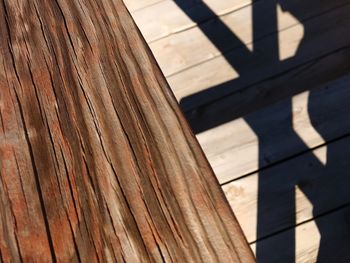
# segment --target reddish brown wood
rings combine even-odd
[[[148,262],[254,262],[251,251],[198,144],[181,113],[165,80],[121,0],[31,0],[1,0],[0,5],[0,159],[0,262],[34,261],[39,262],[57,261],[61,262],[80,261],[86,262],[109,261]]]

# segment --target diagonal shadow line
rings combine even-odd
[[[209,98],[213,98],[218,99],[234,92],[233,87],[237,84],[241,84],[245,82],[245,78],[251,70],[250,65],[259,58],[260,53],[264,52],[264,47],[260,46],[261,42],[257,41],[263,36],[270,35],[268,44],[275,52],[268,54],[267,58],[272,64],[276,64],[280,63],[278,56],[278,40],[277,35],[272,33],[277,32],[277,24],[276,1],[266,1],[262,11],[257,4],[252,4],[253,28],[252,27],[253,37],[253,51],[250,51],[247,47],[218,17],[203,1],[198,1],[201,5],[200,12],[207,17],[211,17],[212,19],[203,23],[202,18],[203,15],[197,15],[198,8],[188,8],[188,2],[181,0],[175,0],[175,2],[192,21],[198,25],[198,27],[211,42],[220,52],[224,58],[239,75],[240,77],[237,79],[229,81],[188,96],[182,99],[180,103],[182,109],[188,117],[188,113],[193,109],[193,105],[200,105]],[[239,48],[239,52],[235,53],[229,52],[233,47]],[[192,126],[193,130],[197,132],[196,126]],[[263,24],[267,24],[268,28],[264,27]],[[212,23],[211,27],[208,23]],[[243,60],[245,63],[241,64]]]
[[[240,79],[249,73],[248,68],[239,63],[244,57],[245,63],[253,62],[259,53],[264,51],[257,40],[261,36],[265,23],[269,26],[268,31],[277,32],[277,20],[276,7],[277,3],[288,5],[288,0],[269,1],[270,6],[261,14],[253,3],[253,51],[248,50],[235,34],[223,23],[217,17],[215,21],[216,32],[212,31],[198,20],[194,14],[183,5],[183,0],[174,0],[178,5],[198,26],[210,41],[219,49],[226,60],[240,75]],[[271,225],[271,217],[281,221],[281,215],[289,217],[287,221],[291,224],[295,224],[296,199],[293,187],[298,186],[307,197],[314,207],[313,216],[319,214],[317,211],[323,208],[320,196],[307,185],[311,177],[305,172],[303,167],[295,167],[291,172],[293,182],[286,182],[283,177],[278,176],[275,186],[288,188],[283,197],[283,205],[277,200],[282,197],[275,197],[271,192],[265,191],[266,179],[274,175],[271,169],[259,171],[258,181],[257,238],[261,238],[263,234],[275,227]],[[294,227],[284,235],[284,239],[267,246],[258,242],[256,248],[256,255],[259,262],[269,262],[271,249],[276,252],[284,255],[285,263],[295,263],[295,254],[296,244]],[[193,129],[197,133],[242,116],[246,113],[232,104],[233,111],[222,113],[226,117],[216,116],[209,116],[215,121],[206,125],[207,118],[199,118],[201,108],[194,112],[194,117],[189,116],[190,110],[186,115]],[[279,124],[274,120],[264,124],[249,116],[243,118],[258,137],[259,161],[259,168],[263,167],[264,159],[270,148],[269,140],[264,140],[265,129]],[[216,91],[222,97],[230,93],[237,80],[227,82],[190,96],[181,101],[182,108],[190,107],[194,100],[201,100],[201,96],[218,97]],[[288,100],[284,109],[288,118],[287,123],[290,123],[284,129],[285,133],[290,134],[287,137],[291,144],[298,145],[297,149],[309,150],[306,145],[294,131],[291,118],[292,114],[292,102]],[[317,173],[325,173],[334,167],[329,164],[335,163],[337,157],[333,161],[334,148],[327,153],[328,164],[326,168],[311,154],[307,155],[304,162],[317,168]],[[229,42],[243,46],[240,60],[225,54],[226,47],[225,42]],[[269,53],[268,61],[278,67],[281,63],[278,58],[278,44],[277,33],[275,39],[272,37],[269,44],[275,52]],[[316,224],[321,236],[318,258],[325,258],[324,249],[325,242],[322,242],[322,237],[326,234],[325,229],[316,218]],[[292,75],[297,73],[301,70],[306,70],[319,62],[324,57],[319,57],[296,67],[298,70],[290,69]],[[349,67],[332,72],[330,77],[319,76],[318,84],[327,82],[344,74]],[[281,91],[277,99],[285,98],[310,88],[309,84],[304,86],[292,89],[292,95],[290,91]],[[216,17],[215,13],[203,2],[203,7],[208,16]],[[248,107],[258,108],[254,105],[260,98],[256,98],[248,101]],[[287,90],[291,85],[295,85],[297,81],[286,84],[283,90]],[[303,10],[293,10],[297,18]],[[323,138],[327,138],[327,133],[320,131]],[[317,117],[315,112],[310,112],[310,117]],[[318,3],[314,1],[307,7],[309,8]],[[218,34],[225,35],[223,39],[218,38]],[[312,94],[308,104],[313,102]],[[337,61],[339,63],[346,60],[345,58]],[[266,206],[272,210],[267,213]],[[257,94],[247,94],[257,97]],[[196,119],[199,119],[199,123],[195,123]],[[259,100],[266,100],[265,97]],[[314,83],[313,87],[318,85]]]
[[[216,31],[214,32],[208,27],[205,26],[208,22],[203,23],[201,17],[196,15],[197,12],[192,12],[192,8],[188,8],[186,1],[180,0],[175,0],[175,2],[192,21],[198,25],[198,27],[215,46],[219,50],[220,50],[225,57],[231,65],[236,68],[240,72],[240,65],[236,63],[234,59],[229,58],[224,55],[227,50],[226,43],[228,42],[233,43],[233,46],[242,46],[241,54],[245,59],[247,61],[254,59],[253,53],[249,50],[241,40],[234,34],[232,32],[217,16],[204,2],[200,1],[202,14],[204,13],[206,17],[215,18],[210,20],[209,23],[215,23]],[[222,40],[218,37],[218,33],[219,34],[227,37]]]
[[[195,133],[198,133],[215,127],[226,122],[245,115],[251,112],[250,109],[257,109],[284,98],[290,97],[300,92],[316,87],[320,84],[330,81],[334,78],[334,74],[328,79],[324,76],[320,76],[323,81],[317,81],[313,84],[306,80],[307,86],[298,84],[294,84],[294,88],[288,89],[278,89],[276,99],[267,97],[268,95],[258,91],[255,95],[255,100],[247,99],[247,87],[252,87],[259,83],[259,86],[269,85],[268,82],[286,74],[290,76],[299,67],[303,72],[312,67],[325,57],[336,51],[331,52],[316,58],[300,63],[295,64],[295,60],[298,60],[298,56],[293,57],[283,61],[279,61],[278,54],[279,47],[277,31],[277,4],[288,7],[289,3],[288,0],[256,1],[252,4],[253,26],[253,51],[250,51],[245,45],[216,15],[204,2],[202,8],[195,7],[189,8],[184,0],[175,0],[175,2],[198,26],[205,35],[215,46],[226,60],[239,74],[239,78],[228,81],[187,96],[181,99],[180,103],[181,107],[188,119]],[[219,101],[225,97],[233,94],[237,97],[241,97],[243,101],[247,101],[244,107],[233,105],[235,111],[225,112],[225,120],[222,118],[216,119],[210,123],[205,120],[200,120],[202,112],[206,110],[208,106]],[[279,67],[279,65],[286,69],[272,75],[260,78],[260,72],[253,72],[257,76],[256,80],[250,79],[251,72],[254,61],[260,63],[259,67],[264,67],[261,62],[268,61],[270,67]],[[204,23],[200,23],[204,12],[208,13],[207,17],[212,17],[213,19]],[[311,19],[298,14],[303,10],[298,10],[296,16],[301,23],[306,19]],[[338,67],[337,75],[340,76],[346,74],[347,69],[342,70]],[[349,4],[346,2],[332,7],[330,10]],[[266,54],[266,48],[267,44],[273,52]],[[195,15],[199,9],[202,15]],[[313,2],[306,5],[309,9]],[[264,37],[264,42],[259,41]],[[231,52],[233,47],[236,52]],[[235,57],[231,55],[237,55],[240,57]],[[208,26],[209,22],[213,25]],[[259,103],[259,107],[255,106]]]
[[[239,75],[239,80],[246,75],[249,71],[248,65],[254,62],[257,53],[264,51],[257,40],[265,29],[262,25],[267,24],[271,27],[267,29],[270,32],[277,32],[276,1],[270,1],[266,2],[269,6],[264,9],[264,14],[260,13],[256,5],[252,4],[253,30],[253,51],[249,50],[241,40],[218,18],[215,19],[215,32],[206,27],[205,24],[198,23],[195,16],[187,9],[184,6],[180,0],[175,0],[179,7],[194,21],[206,36],[216,47],[221,53],[228,63],[236,70]],[[265,231],[265,224],[268,220],[267,216],[261,207],[267,200],[266,196],[261,192],[259,187],[258,200],[258,215],[257,234],[258,236]],[[267,146],[260,140],[261,128],[254,120],[245,119],[257,135],[259,139],[259,167],[261,164],[261,159],[264,158],[264,150]],[[234,85],[234,80],[209,89],[204,92],[200,92],[189,98],[191,99],[195,98],[199,100],[201,96],[207,96],[211,93],[221,92],[225,88],[230,89],[229,85]],[[270,46],[274,52],[270,54],[268,58],[271,64],[276,64],[280,63],[278,56],[278,40],[276,34],[270,38]],[[235,56],[228,56],[225,52],[227,42],[236,46],[241,46],[240,58],[236,60]],[[284,242],[280,244],[281,248],[286,248],[293,253],[295,249],[295,244],[294,233],[292,230]],[[258,260],[266,260],[266,250],[258,243],[256,250],[256,255]],[[289,211],[294,214],[295,209],[294,204],[294,196],[291,191],[288,195],[289,199],[287,201]],[[203,2],[203,7],[210,17],[216,17],[215,13]],[[259,185],[263,182],[265,177],[259,173]],[[301,144],[300,140],[296,137],[292,137],[296,144]],[[288,263],[294,262],[294,257],[288,257]],[[186,99],[181,102],[182,107],[186,106]],[[218,38],[218,34],[225,36],[224,38]],[[194,102],[187,99],[188,103]],[[243,60],[246,64],[240,64]],[[296,218],[291,218],[293,222]],[[289,129],[292,129],[291,124]]]

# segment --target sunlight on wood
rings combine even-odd
[[[319,249],[319,245],[321,237],[316,225],[315,220],[297,227],[296,228],[296,250],[295,248],[296,263],[312,263],[316,262]]]
[[[255,256],[256,254],[256,243],[254,243],[250,245],[251,248]]]
[[[311,122],[308,110],[309,90],[292,98],[293,116],[293,129],[303,141],[310,149],[318,145],[326,143],[322,137],[313,126]],[[327,164],[327,147],[323,147],[315,151],[312,152],[322,164],[325,165]]]
[[[341,259],[341,253],[335,250],[339,243],[346,243],[347,237],[331,236],[337,227],[341,232],[349,226],[338,223],[346,220],[344,214],[324,214],[343,204],[348,195],[343,195],[340,188],[336,188],[337,194],[329,191],[335,181],[346,182],[347,161],[343,152],[349,138],[333,141],[348,134],[350,126],[347,121],[349,93],[349,81],[321,87],[326,83],[348,72],[346,61],[350,54],[349,37],[349,0],[320,1],[316,4],[301,0],[290,1],[214,0],[124,0],[128,2],[153,3],[152,5],[140,8],[133,14],[170,85],[178,101],[190,95],[200,94],[189,98],[181,104],[196,132],[207,130],[196,135],[221,185],[230,204],[255,254],[257,237],[261,246],[272,250],[262,262],[277,263],[286,262],[295,256],[295,263],[312,263],[317,261],[322,236],[322,245],[328,242],[326,249]],[[291,239],[292,246],[277,251],[274,245]],[[217,91],[199,94],[211,88]],[[312,88],[311,97],[309,92],[299,93]],[[320,222],[330,228],[325,230]],[[259,137],[254,132],[248,123],[254,128]],[[331,145],[324,145],[331,141]]]
[[[279,34],[278,32],[279,46],[279,57],[280,61],[282,61],[295,56],[298,50],[300,44],[304,36],[304,27],[292,14],[287,11],[282,10],[281,6],[278,3],[277,8],[277,12],[278,28]],[[296,24],[292,30],[283,30],[286,24]]]
[[[133,12],[137,10],[141,9],[159,2],[165,1],[163,0],[123,0],[129,11],[129,12]]]
[[[167,80],[175,95],[178,101],[190,95],[198,92],[204,90],[203,87],[212,87],[223,83],[224,82],[232,80],[239,78],[239,74],[223,57],[219,57],[208,61],[204,63],[197,67],[190,68],[190,69],[179,74],[168,77]],[[221,69],[219,70],[212,70],[215,69]]]
[[[149,42],[161,38],[180,31],[192,26],[196,25],[181,9],[174,1],[162,1],[155,4],[150,8],[146,9],[142,9],[133,13],[133,18],[143,34],[148,43]]]
[[[218,56],[222,52],[215,47],[215,46],[206,36],[202,31],[202,30],[196,27],[192,29],[190,34],[186,34],[186,38],[181,38],[177,35],[173,35],[167,38],[164,38],[152,43],[149,45],[159,64],[161,68],[164,75],[168,76],[191,66],[196,62],[202,62],[206,60],[211,59]]]
[[[0,32],[0,167],[0,262],[200,262],[204,259],[213,262],[255,262],[241,230],[202,151],[150,51],[121,0],[109,1],[17,1],[5,0],[0,5],[0,24],[4,25]]]
[[[295,187],[295,210],[296,208],[295,214],[297,218],[296,217],[296,222],[301,222],[309,219],[313,217],[313,206],[309,199],[307,197],[302,191],[297,184]]]
[[[224,183],[231,179],[236,174],[243,174],[249,171],[253,171],[257,170],[259,165],[258,160],[258,138],[254,132],[242,117],[240,118],[204,132],[197,135],[197,137],[205,153],[217,176],[220,183]]]
[[[256,173],[232,182],[223,186],[223,189],[230,204],[249,242],[254,242],[256,239],[257,217],[257,207],[266,218],[261,218],[260,224],[264,223],[264,226],[259,233],[259,235],[265,236],[297,224],[301,224],[310,220],[333,208],[343,204],[342,198],[335,194],[329,196],[326,202],[316,203],[317,209],[315,207],[304,193],[299,188],[295,188],[296,184],[301,183],[303,191],[312,197],[312,191],[327,192],[328,186],[324,182],[324,173],[320,174],[320,167],[317,165],[310,165],[310,155],[307,153],[288,161],[269,168],[260,174]],[[339,161],[338,166],[327,175],[333,180],[347,181],[347,174],[343,172],[349,166],[347,158],[343,157],[344,153],[339,153],[333,157]],[[333,144],[336,150],[342,148],[350,143],[350,138],[345,141],[339,141]],[[298,173],[302,171],[305,175],[310,176],[310,180],[305,180],[303,184],[298,178]],[[314,247],[319,241],[316,235],[309,247]],[[291,210],[291,198],[294,198],[295,211]],[[308,223],[311,229],[316,228]],[[329,181],[331,186],[335,181]],[[262,194],[258,198],[258,191]],[[343,190],[347,186],[342,186]],[[343,192],[341,196],[345,196]]]
[[[321,237],[314,220],[306,223],[300,225],[295,228],[295,236],[296,240],[295,255],[295,263],[312,263],[316,262],[319,249],[319,246]],[[276,236],[267,239],[259,242],[269,242],[276,238],[283,238],[283,235],[287,232],[282,232],[282,237]],[[278,258],[280,257],[275,258],[271,257],[271,262],[283,262],[284,258]],[[250,244],[250,246],[254,254],[256,254],[256,243]]]
[[[320,243],[321,236],[316,224],[314,220],[296,227],[295,232],[295,238],[296,246],[295,250],[296,262],[300,263],[313,262],[317,258],[319,245],[314,245]],[[312,210],[313,206],[309,200],[299,188],[298,186],[295,187],[296,201],[296,215],[305,213],[298,213],[298,211],[304,210],[309,211],[310,215],[308,216],[312,217]],[[300,203],[299,199],[304,201]]]
[[[149,43],[178,32],[195,27],[197,23],[200,23],[208,20],[208,19],[222,16],[221,19],[232,12],[231,14],[234,15],[233,11],[239,9],[244,10],[243,13],[247,12],[246,8],[251,10],[250,4],[251,0],[226,1],[208,0],[202,2],[200,1],[195,1],[185,4],[179,1],[179,5],[174,0],[143,0],[136,4],[133,0],[128,0],[127,3],[134,19],[146,40]],[[247,21],[250,23],[251,19],[246,20],[245,18],[239,10],[238,14],[242,19],[236,23],[236,27]],[[185,13],[195,14],[195,22]],[[207,8],[211,9],[210,12],[203,11]],[[180,7],[184,4],[184,10]]]
[[[222,187],[225,194],[230,204],[232,209],[235,213],[236,217],[242,228],[244,233],[247,238],[248,242],[252,242],[257,239],[258,211],[258,175],[245,177],[243,180],[237,180],[230,184],[226,185]]]
[[[253,52],[253,45],[251,44],[253,40],[253,15],[252,11],[253,7],[254,6],[250,5],[243,8],[236,12],[232,15],[224,16],[220,18],[225,25],[230,29],[235,36],[237,36],[246,47],[248,49]],[[241,22],[244,21],[246,22]]]
[[[252,0],[241,0],[229,1],[207,0],[203,0],[204,3],[209,7],[218,15],[222,15],[226,14],[235,10],[252,4]]]

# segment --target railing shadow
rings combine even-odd
[[[252,6],[253,27],[253,51],[249,50],[233,32],[222,22],[218,19],[216,23],[215,32],[203,24],[199,23],[199,27],[205,35],[223,55],[228,63],[239,73],[239,78],[184,98],[179,104],[186,112],[199,102],[222,97],[228,94],[237,83],[244,83],[252,74],[251,65],[255,65],[258,59],[260,65],[266,62],[275,67],[281,67],[297,58],[310,52],[304,44],[308,39],[310,29],[306,23],[304,27],[304,37],[301,41],[295,56],[285,61],[279,61],[279,51],[278,34],[272,34],[278,31],[276,8],[278,3],[284,10],[289,12],[299,20],[303,21],[304,13],[320,3],[320,1],[310,0],[301,9],[294,5],[292,0],[280,0],[276,1],[266,1],[263,9],[259,9],[257,4]],[[308,174],[302,166],[296,167],[288,173],[293,175],[293,179],[286,181],[283,175],[274,176],[275,170],[263,169],[259,174],[257,233],[258,239],[264,237],[264,234],[273,232],[276,226],[271,226],[271,219],[275,217],[289,218],[289,225],[295,225],[296,221],[295,214],[296,206],[295,188],[297,185],[313,205],[313,215],[319,215],[323,210],[323,206],[327,196],[342,193],[345,202],[350,200],[350,195],[343,192],[347,190],[342,185],[350,185],[350,178],[345,182],[337,182],[333,179],[327,191],[323,192],[308,186],[315,174]],[[270,140],[266,140],[266,127],[273,127],[278,125],[272,118],[270,122],[258,122],[247,114],[253,105],[245,105],[244,109],[228,112],[217,118],[199,120],[192,116],[188,118],[195,133],[201,132],[242,116],[257,136],[259,141],[259,167],[264,166],[266,156],[271,149]],[[256,255],[258,262],[269,262],[271,247],[275,253],[289,256],[283,259],[284,263],[295,262],[295,230],[291,229],[285,233],[283,240],[276,239],[276,242],[269,243],[269,249],[257,242]],[[341,148],[328,145],[326,166],[322,163],[312,154],[307,154],[304,159],[307,164],[314,167],[316,172],[324,177],[323,181],[326,185],[329,178],[339,162]],[[284,131],[290,143],[307,152],[308,147],[293,129],[292,110],[292,101],[284,105],[285,116],[289,116],[288,125]],[[324,98],[321,107],[308,107],[312,109],[320,109],[315,112],[309,109],[309,115],[312,123],[316,128],[320,114],[327,115],[329,107],[336,107],[334,102]],[[324,235],[328,230],[316,218],[315,222],[321,235],[318,257],[318,261],[327,261],[327,256],[324,247]],[[270,177],[277,177],[273,185],[286,189],[282,201],[278,194],[267,191],[263,188]],[[177,4],[194,22],[198,22],[195,15],[183,0],[174,0]],[[258,39],[269,33],[269,47],[276,52],[265,54],[264,46],[260,46]],[[227,40],[233,46],[241,46],[238,58],[227,54]],[[317,131],[326,142],[332,140],[326,127],[318,127]],[[203,2],[201,2],[206,13],[210,16],[215,17],[215,13]],[[310,90],[309,105],[314,104],[313,91]],[[298,92],[309,89],[309,87],[298,88]],[[261,208],[270,207],[269,212]],[[243,57],[245,63],[240,63]]]

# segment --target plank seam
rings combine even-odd
[[[297,227],[313,221],[320,218],[325,217],[339,211],[344,210],[347,208],[350,208],[350,203],[346,203],[337,207],[324,212],[312,218],[305,220],[294,225],[277,231],[273,233],[267,235],[249,243],[249,245],[256,244],[254,243],[260,242],[274,236],[276,236],[282,233]]]
[[[326,142],[314,147],[301,151],[298,153],[291,155],[290,156],[277,161],[271,164],[269,164],[265,166],[254,171],[248,173],[236,178],[220,184],[221,186],[222,187],[227,185],[231,183],[248,177],[249,176],[256,174],[269,169],[273,167],[292,160],[301,156],[305,154],[309,153],[325,146],[329,145],[347,138],[348,137],[350,137],[350,132],[343,135],[333,139],[326,141]]]
[[[324,15],[334,11],[348,5],[350,5],[350,2],[345,4],[337,6],[320,13],[316,15],[311,16],[302,20],[300,20],[300,23],[291,25],[278,31],[274,31],[258,38],[253,42],[252,41],[247,43],[243,45],[236,46],[228,49],[224,52],[218,52],[220,53],[214,55],[206,60],[196,63],[190,66],[184,68],[180,70],[164,76],[167,78],[173,77],[191,69],[203,64],[207,63],[220,57],[226,57],[226,55],[233,52],[234,51],[242,48],[252,44],[255,42],[257,42],[276,34],[277,33],[283,32],[300,24],[304,24],[302,22],[308,21]],[[186,30],[176,32],[172,34],[177,34],[186,31]],[[187,30],[194,28],[199,26],[193,26]],[[147,44],[151,44],[155,42],[157,41],[152,41]],[[219,19],[219,17],[215,17],[217,18],[210,19],[212,20]],[[162,38],[166,38],[169,36],[166,36]],[[206,21],[207,22],[210,20]]]

